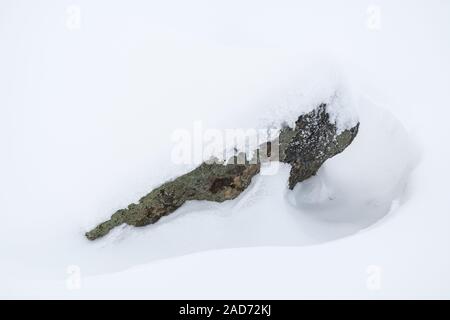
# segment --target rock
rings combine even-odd
[[[107,234],[111,229],[124,223],[134,226],[143,226],[157,222],[161,217],[170,214],[181,206],[187,201],[192,200],[205,200],[217,202],[221,202],[235,198],[248,187],[252,179],[260,171],[260,163],[254,164],[249,164],[247,160],[245,164],[234,164],[238,162],[236,161],[225,164],[209,163],[203,163],[198,167],[192,171],[173,180],[165,183],[140,199],[138,203],[129,205],[128,208],[120,210],[113,214],[110,220],[102,223],[92,230],[86,233],[86,237],[91,240],[101,237]]]
[[[291,164],[291,170],[289,180],[289,188],[293,189],[298,182],[301,182],[316,174],[321,165],[328,159],[342,152],[351,143],[358,133],[359,123],[351,128],[338,133],[336,125],[330,121],[330,117],[326,109],[326,105],[324,103],[311,112],[300,116],[296,122],[294,129],[287,127],[282,130],[279,137],[280,143],[280,161]]]
[[[192,171],[173,180],[163,184],[139,200],[138,204],[131,204],[125,209],[119,210],[111,216],[111,219],[100,224],[92,230],[86,233],[86,237],[90,240],[94,240],[107,234],[111,229],[124,223],[137,227],[155,223],[162,217],[173,212],[189,200],[204,200],[218,202],[234,199],[249,186],[254,176],[259,173],[261,163],[278,160],[290,164],[291,170],[288,185],[291,190],[296,184],[316,174],[321,165],[328,159],[341,152],[352,142],[358,131],[359,122],[355,127],[339,132],[335,124],[331,122],[324,103],[311,112],[300,116],[295,124],[295,128],[286,127],[282,129],[277,139],[263,144],[256,151],[257,156],[256,161],[248,161],[244,153],[231,158],[227,163],[205,162]]]

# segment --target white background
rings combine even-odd
[[[1,298],[450,298],[450,207],[448,197],[449,165],[450,2],[443,1],[122,1],[0,1],[0,9],[0,287]],[[361,134],[347,152],[332,160],[310,185],[301,186],[313,196],[305,200],[298,189],[296,200],[323,204],[321,196],[328,186],[357,208],[346,218],[317,220],[313,210],[300,210],[285,189],[288,168],[282,168],[278,177],[267,177],[254,187],[256,203],[244,200],[222,206],[192,204],[182,213],[157,225],[140,229],[126,228],[92,244],[82,234],[118,209],[134,201],[164,180],[187,170],[171,162],[171,133],[180,128],[190,129],[197,119],[210,129],[259,126],[265,110],[276,110],[296,105],[296,94],[313,83],[328,83],[327,75],[345,74],[346,83],[356,94],[361,123]],[[383,218],[375,224],[358,205],[370,200],[384,209]],[[349,210],[331,204],[323,210],[326,218]],[[401,191],[385,192],[401,183]],[[305,218],[292,218],[296,211]]]

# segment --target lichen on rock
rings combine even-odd
[[[316,174],[321,165],[328,159],[341,152],[353,141],[358,132],[359,122],[353,127],[339,133],[335,123],[330,120],[326,104],[322,104],[314,110],[299,117],[294,128],[284,127],[276,139],[263,144],[255,151],[256,157],[255,161],[249,161],[244,153],[238,154],[225,163],[218,163],[214,161],[205,162],[193,170],[173,180],[166,182],[140,199],[138,203],[130,204],[127,208],[119,210],[111,216],[111,219],[100,224],[85,235],[90,240],[94,240],[107,234],[111,229],[124,223],[130,225],[138,227],[155,223],[162,217],[175,211],[187,201],[194,200],[204,200],[218,202],[234,199],[240,195],[250,184],[253,177],[259,173],[261,163],[272,161],[280,161],[291,165],[288,187],[292,190],[297,183],[301,182]]]
[[[330,121],[330,117],[325,104],[321,104],[320,106],[311,112],[300,116],[296,122],[294,129],[287,127],[282,130],[280,134],[280,161],[291,164],[291,170],[289,178],[289,188],[293,189],[297,183],[303,181],[316,174],[321,165],[328,159],[342,152],[353,140],[356,136],[359,128],[359,122],[353,127],[339,132],[336,124]]]

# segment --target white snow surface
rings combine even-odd
[[[450,179],[449,125],[450,81],[450,3],[445,1],[348,1],[344,4],[333,1],[137,1],[4,1],[0,2],[0,134],[0,190],[2,231],[0,235],[0,298],[268,298],[450,298],[450,207],[447,184]],[[222,131],[235,128],[278,128],[285,122],[292,126],[299,114],[309,111],[323,102],[341,131],[360,122],[359,135],[343,153],[327,161],[316,176],[288,190],[289,165],[276,162],[262,167],[262,172],[239,198],[221,204],[193,201],[153,225],[140,228],[121,226],[95,243],[84,239],[84,233],[118,209],[136,201],[156,186],[193,168],[199,160],[182,166],[171,161],[173,131],[182,129],[191,132],[197,120],[205,127]],[[80,28],[66,27],[74,6],[80,13]]]

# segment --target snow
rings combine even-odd
[[[3,89],[0,98],[0,190],[2,231],[0,235],[0,298],[449,298],[450,207],[446,187],[450,178],[448,140],[450,57],[450,3],[439,1],[376,1],[350,1],[344,6],[332,1],[230,1],[218,3],[207,1],[161,3],[78,0],[74,2],[58,1],[3,1],[0,5],[0,84]],[[290,167],[276,162],[267,166],[238,199],[221,204],[194,201],[154,225],[141,228],[123,226],[97,242],[88,242],[83,233],[118,209],[136,201],[158,184],[193,168],[202,158],[180,165],[172,161],[173,131],[182,130],[192,133],[197,120],[205,130],[256,129],[278,128],[285,121],[291,126],[300,112],[306,112],[323,102],[328,102],[328,110],[342,131],[360,121],[360,133],[345,152],[327,161],[316,176],[290,191],[285,187]],[[81,25],[67,25],[68,5],[80,10]],[[381,13],[379,22],[373,13]]]
[[[321,61],[320,64],[311,59],[310,65],[299,68],[297,75],[291,79],[291,83],[283,85],[284,92],[280,89],[273,97],[269,98],[270,105],[259,112],[263,112],[260,122],[260,126],[267,127],[274,127],[279,129],[284,125],[294,127],[299,115],[312,111],[318,106],[324,103],[327,104],[327,111],[330,115],[330,120],[337,125],[338,133],[353,127],[358,123],[358,116],[354,100],[358,98],[356,93],[352,89],[352,84],[345,71],[334,63]]]

